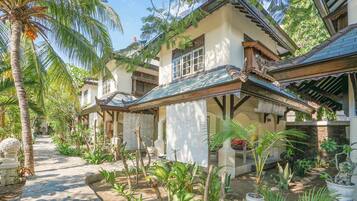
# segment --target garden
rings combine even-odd
[[[244,139],[253,151],[253,156],[255,163],[253,172],[233,178],[226,174],[222,173],[222,168],[211,165],[206,169],[195,164],[189,164],[161,159],[148,155],[149,160],[144,164],[143,155],[149,152],[136,151],[131,153],[125,150],[125,144],[119,148],[120,157],[125,167],[123,171],[109,171],[102,169],[97,178],[90,183],[91,188],[104,200],[235,200],[255,200],[278,201],[291,200],[306,201],[320,201],[352,199],[354,186],[351,182],[352,173],[356,165],[351,162],[350,157],[352,150],[349,145],[338,144],[332,139],[325,139],[320,146],[321,155],[316,152],[316,156],[307,157],[304,151],[308,146],[307,135],[295,130],[267,133],[262,138],[250,140],[253,128],[245,128],[233,121],[228,123],[230,128],[215,136],[211,141],[214,146],[218,146],[227,139]],[[283,143],[287,148],[281,155],[281,161],[272,165],[266,163],[271,148]],[[341,186],[342,190],[338,189],[334,186]],[[142,146],[140,150],[144,150],[147,148]],[[345,190],[352,188],[352,191]]]

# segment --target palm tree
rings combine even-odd
[[[52,72],[52,76],[51,80],[55,82],[62,82],[66,86],[71,86],[71,79],[68,72],[66,63],[59,55],[57,50],[60,50],[69,60],[88,68],[95,72],[99,72],[105,66],[104,60],[109,57],[112,51],[112,46],[108,30],[105,25],[109,25],[111,28],[122,30],[119,18],[115,11],[104,2],[100,0],[92,0],[88,1],[76,0],[67,1],[65,0],[0,0],[0,29],[5,31],[0,36],[0,42],[9,40],[10,63],[20,111],[22,130],[22,138],[25,160],[25,166],[34,172],[34,164],[28,99],[23,81],[24,77],[21,66],[21,59],[25,53],[21,41],[22,39],[28,40],[34,54],[31,63],[32,67],[37,68],[39,75],[42,69],[47,69],[48,72]],[[6,27],[11,27],[8,31]]]

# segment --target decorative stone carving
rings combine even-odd
[[[14,138],[8,138],[0,142],[0,150],[1,156],[2,154],[5,159],[14,159],[16,162],[17,160],[17,154],[21,146],[21,145],[20,141]]]
[[[18,175],[17,170],[19,166],[19,163],[17,158],[17,154],[21,146],[21,144],[17,139],[13,138],[8,138],[0,142],[0,186],[10,185],[18,183],[20,181]]]

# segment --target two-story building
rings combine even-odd
[[[157,109],[159,118],[158,123],[158,135],[155,145],[159,155],[166,155],[169,160],[177,160],[183,162],[194,162],[206,168],[209,164],[217,164],[225,169],[232,176],[250,171],[253,164],[252,158],[246,157],[248,153],[244,150],[236,151],[231,148],[231,141],[227,141],[218,153],[209,149],[209,137],[220,131],[219,119],[233,119],[245,126],[253,124],[257,127],[257,137],[268,131],[276,131],[285,129],[285,115],[288,110],[297,110],[310,113],[315,109],[304,101],[282,89],[273,77],[267,74],[267,63],[279,60],[280,56],[294,51],[296,47],[294,43],[283,30],[269,19],[266,15],[244,0],[220,1],[209,0],[197,9],[205,10],[209,14],[198,23],[197,27],[190,26],[183,34],[192,38],[192,46],[184,50],[162,46],[161,50],[158,55],[160,61],[159,74],[159,85],[129,106],[130,111],[138,111],[150,109]],[[281,149],[272,148],[270,162],[279,160]]]
[[[107,63],[107,69],[111,72],[106,75],[100,74],[98,80],[90,79],[85,80],[83,87],[81,89],[81,107],[82,109],[80,118],[90,129],[93,133],[93,141],[100,132],[104,134],[106,142],[120,143],[124,141],[127,142],[127,149],[132,150],[137,148],[136,142],[135,129],[140,127],[142,136],[147,146],[152,146],[155,127],[153,112],[146,111],[133,113],[129,111],[127,105],[158,85],[158,69],[154,62],[144,67],[138,67],[132,72],[127,71],[123,65],[113,59]]]

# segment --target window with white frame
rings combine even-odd
[[[104,95],[110,92],[110,79],[103,79],[103,95]]]
[[[174,59],[173,59],[172,63],[173,79],[175,79],[189,75],[203,70],[204,68],[204,49],[205,48],[202,47],[195,49],[185,54]]]
[[[85,90],[83,94],[83,102],[84,104],[88,104],[88,90]]]

